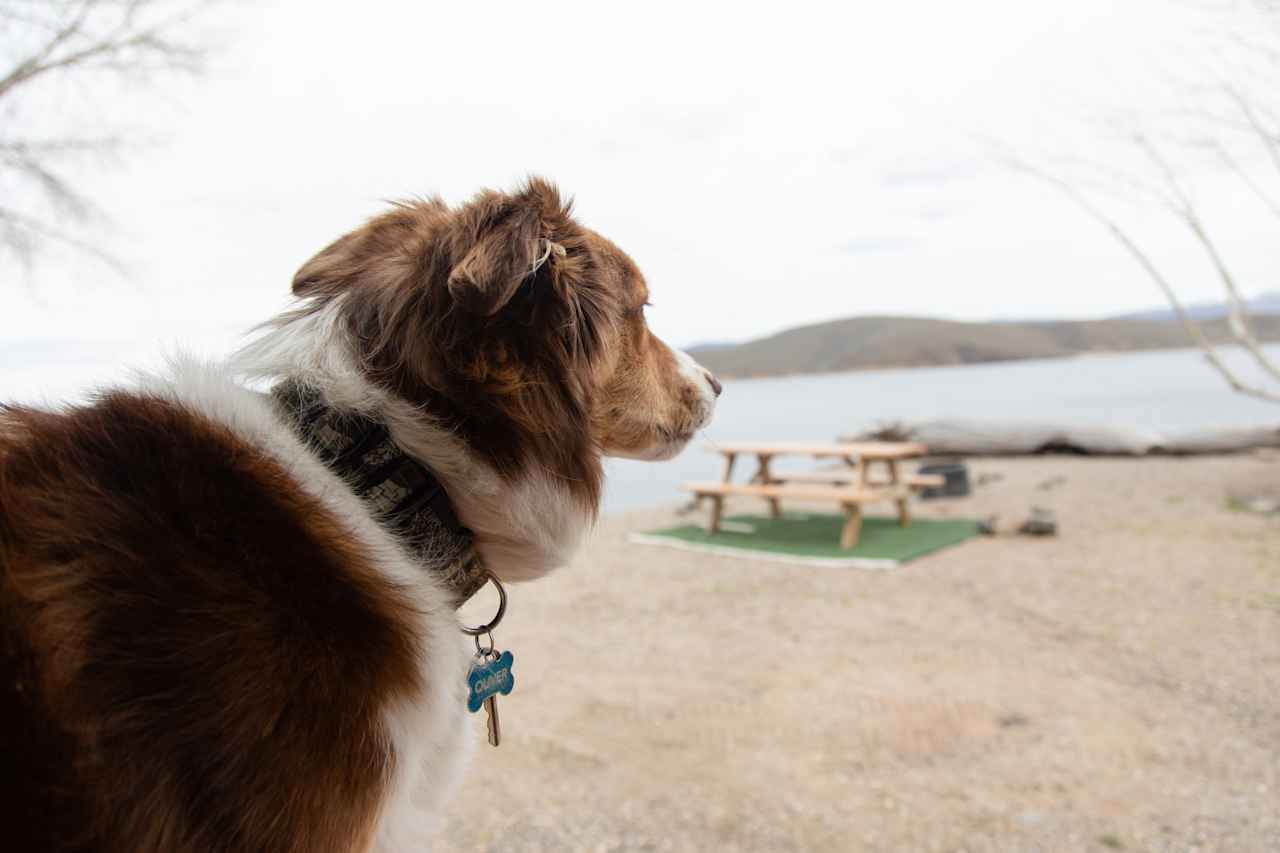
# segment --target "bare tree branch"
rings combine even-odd
[[[163,58],[162,68],[196,70],[203,55],[202,50],[175,42],[169,33],[173,27],[190,19],[190,10],[163,19],[148,27],[137,29],[138,11],[150,4],[142,0],[133,0],[125,5],[115,26],[78,49],[63,50],[84,34],[87,19],[94,10],[103,6],[102,0],[83,0],[72,19],[31,56],[20,62],[0,80],[0,99],[18,86],[44,74],[87,64],[99,59],[98,66],[119,70],[137,67],[145,58]]]
[[[1202,181],[1228,175],[1240,181],[1261,204],[1261,215],[1280,220],[1280,58],[1280,0],[1253,0],[1252,4],[1206,8],[1221,26],[1209,49],[1180,62],[1178,75],[1168,77],[1173,86],[1156,108],[1134,103],[1119,113],[1124,130],[1111,127],[1106,135],[1121,144],[1106,162],[1056,159],[1051,165],[1006,153],[999,158],[1011,167],[1052,186],[1092,219],[1103,226],[1161,290],[1186,334],[1233,389],[1258,398],[1280,403],[1280,367],[1257,339],[1240,284],[1198,197]],[[1262,371],[1260,382],[1245,381],[1221,356],[1199,325],[1191,318],[1155,257],[1097,199],[1118,195],[1117,186],[1157,206],[1174,218],[1206,257],[1223,291],[1230,339],[1244,349]]]
[[[0,140],[0,157],[10,154],[37,157],[54,157],[62,155],[73,156],[89,153],[99,154],[117,151],[126,146],[126,140],[121,135],[112,135],[100,137],[70,137],[63,139],[35,139],[15,141]]]
[[[1250,327],[1244,302],[1234,276],[1210,235],[1189,192],[1185,189],[1176,171],[1162,153],[1146,137],[1135,140],[1138,146],[1165,178],[1179,203],[1171,211],[1191,232],[1208,257],[1227,293],[1229,328],[1232,334],[1249,352],[1257,363],[1274,379],[1280,380],[1280,369],[1270,361]]]
[[[1034,166],[1022,159],[1006,153],[1002,158],[1008,166],[1038,179],[1055,188],[1089,216],[1108,230],[1112,235],[1163,292],[1176,317],[1192,341],[1201,351],[1209,364],[1238,392],[1272,402],[1280,402],[1280,390],[1275,391],[1243,381],[1221,357],[1212,343],[1186,311],[1170,282],[1148,254],[1119,223],[1069,181]]]
[[[117,272],[123,272],[124,268],[119,259],[91,243],[41,221],[16,211],[0,206],[0,241],[9,245],[24,266],[30,267],[41,240],[62,244],[92,257]]]
[[[1216,152],[1222,163],[1245,184],[1272,214],[1280,219],[1280,203],[1268,193],[1258,180],[1254,178],[1224,146],[1217,142],[1212,142],[1211,146]]]
[[[1257,135],[1277,172],[1280,173],[1280,133],[1265,124],[1257,109],[1233,86],[1227,86],[1226,91],[1227,95],[1238,107],[1248,126]]]
[[[36,99],[53,83],[78,85],[88,96],[115,77],[146,81],[200,71],[206,52],[186,35],[195,19],[219,0],[0,0],[0,64],[8,54],[8,67],[0,66],[0,104],[5,104],[8,120],[0,135],[0,175],[8,189],[0,215],[0,249],[9,248],[25,266],[31,263],[41,243],[57,243],[81,249],[102,260],[106,255],[55,223],[85,223],[102,215],[65,170],[83,158],[114,159],[126,148],[124,135],[112,131],[99,136],[41,135],[29,120],[24,133],[21,108]]]

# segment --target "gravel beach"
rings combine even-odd
[[[674,509],[605,518],[573,565],[539,582],[516,587],[498,641],[516,654],[516,691],[500,700],[505,742],[496,750],[483,743],[483,714],[476,715],[476,755],[439,835],[438,849],[462,851],[1269,851],[1280,851],[1280,516],[1243,512],[1234,498],[1278,489],[1280,456],[1259,453],[1229,457],[1123,460],[1060,457],[972,461],[971,478],[984,482],[970,499],[914,503],[917,517],[1025,518],[1032,504],[1053,509],[1061,527],[1057,538],[982,537],[889,571],[802,567],[628,544],[627,533],[674,522]],[[761,511],[748,500],[730,509]]]

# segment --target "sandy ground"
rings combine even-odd
[[[1055,509],[1063,530],[1057,539],[981,538],[888,572],[805,568],[626,544],[626,533],[670,522],[673,511],[607,518],[573,567],[516,590],[498,640],[516,653],[517,689],[501,703],[506,742],[496,751],[481,743],[483,714],[476,716],[476,759],[442,830],[440,850],[477,851],[1036,851],[1131,850],[1280,851],[1280,520],[1229,509],[1230,495],[1275,489],[1280,456],[1135,461],[1062,459],[976,461],[971,475],[1000,475],[969,500],[917,504],[918,515],[1020,517],[1033,502]]]

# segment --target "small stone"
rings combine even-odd
[[[1025,535],[1038,536],[1049,536],[1056,535],[1058,531],[1056,518],[1052,510],[1041,507],[1032,507],[1030,516],[1019,528],[1019,532]]]
[[[1245,501],[1245,507],[1251,512],[1262,514],[1271,514],[1280,512],[1280,499],[1261,497],[1256,497]]]

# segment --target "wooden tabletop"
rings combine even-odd
[[[784,455],[802,455],[821,458],[828,457],[856,457],[866,459],[900,459],[920,457],[927,454],[927,446],[921,443],[909,442],[853,442],[828,444],[804,442],[718,442],[708,448],[723,455],[749,454],[773,456]]]

